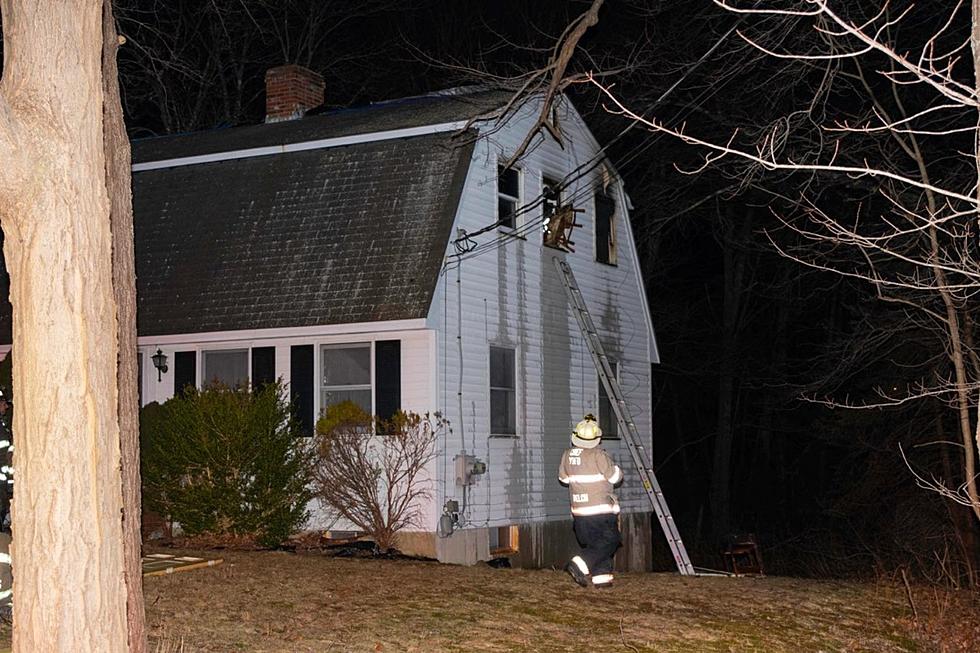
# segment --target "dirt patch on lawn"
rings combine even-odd
[[[308,553],[220,551],[221,566],[144,579],[151,652],[344,652],[413,651],[418,652],[465,651],[620,652],[655,651],[659,653],[872,651],[876,653],[980,650],[980,612],[975,595],[956,595],[943,614],[927,628],[913,622],[904,589],[899,586],[773,578],[686,578],[671,574],[625,574],[608,590],[582,589],[559,571],[446,566],[433,562],[344,558]],[[917,599],[920,616],[929,610],[928,589]],[[9,626],[0,630],[0,649],[9,644]],[[205,552],[189,551],[190,555],[214,557]]]

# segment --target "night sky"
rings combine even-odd
[[[907,564],[950,546],[954,557],[977,559],[980,549],[979,524],[969,510],[917,487],[900,453],[902,446],[917,469],[962,484],[961,447],[921,444],[957,439],[957,411],[946,394],[869,410],[843,410],[823,402],[875,403],[952,376],[947,342],[921,313],[877,298],[875,286],[851,274],[867,264],[854,250],[800,236],[814,220],[811,204],[836,218],[877,229],[894,215],[878,180],[825,174],[774,172],[729,160],[689,175],[702,161],[704,151],[647,129],[605,112],[597,89],[582,83],[569,91],[623,176],[635,208],[631,214],[663,361],[654,371],[655,458],[658,474],[693,557],[714,554],[725,534],[751,531],[762,542],[771,570],[806,575],[868,574],[878,564]],[[296,0],[280,2],[218,0],[214,2],[122,0],[116,4],[120,31],[128,40],[119,53],[124,109],[132,138],[259,123],[264,113],[263,74],[271,66],[296,62],[324,74],[328,110],[474,83],[503,83],[543,64],[560,33],[591,3],[578,1]],[[605,71],[617,94],[638,112],[723,143],[738,129],[737,143],[747,147],[776,132],[781,155],[801,162],[831,149],[838,136],[824,126],[868,119],[876,98],[886,110],[919,111],[938,101],[918,86],[893,88],[876,72],[886,65],[882,57],[835,61],[774,59],[747,45],[733,28],[774,48],[816,53],[826,46],[804,18],[744,19],[702,1],[607,0],[597,25],[585,36],[569,72]],[[930,138],[922,146],[935,179],[970,193],[970,136]],[[848,161],[879,160],[905,174],[917,173],[895,142],[882,134],[841,152]],[[919,49],[945,18],[919,8],[889,35],[909,50]],[[977,304],[968,291],[955,299],[966,334],[972,336]],[[728,511],[712,500],[720,467],[730,470]],[[940,38],[940,45],[957,43],[969,33],[965,14]],[[953,69],[958,79],[973,84],[968,56]],[[847,3],[855,19],[866,15],[872,3]],[[915,303],[942,308],[934,296],[913,292]],[[717,443],[730,439],[731,455],[719,461]],[[909,206],[922,202],[904,189],[896,191]],[[903,274],[894,262],[880,261],[885,273]],[[970,249],[972,240],[953,239],[950,248]]]

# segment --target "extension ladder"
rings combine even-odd
[[[602,345],[596,328],[570,266],[560,257],[556,255],[553,259],[582,333],[621,429],[637,471],[671,549],[679,572],[683,575],[697,575],[675,524],[651,465],[645,455],[645,450],[617,380],[614,375]]]

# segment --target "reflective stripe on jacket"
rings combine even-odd
[[[597,447],[592,449],[570,448],[563,453],[558,475],[559,481],[569,487],[572,515],[583,516],[619,513],[620,508],[612,487],[623,479],[622,471],[602,448]]]

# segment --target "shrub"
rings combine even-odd
[[[433,418],[412,413],[398,413],[391,420],[379,421],[350,401],[329,407],[317,424],[317,458],[313,475],[318,496],[324,504],[371,536],[380,552],[387,553],[394,545],[397,532],[408,526],[417,524],[420,516],[419,503],[429,498],[431,491],[429,480],[425,476],[425,468],[435,457],[434,445],[438,433],[448,423],[437,415]]]
[[[253,393],[248,387],[228,388],[217,383],[199,391],[193,388],[161,405],[151,403],[141,412],[141,449],[144,499],[149,508],[178,522],[187,535],[248,536],[265,546],[276,546],[303,525],[308,516],[306,505],[313,496],[310,489],[312,452],[309,442],[300,436],[280,382]]]

